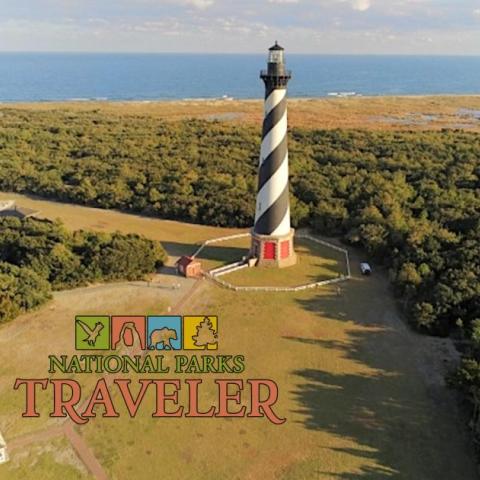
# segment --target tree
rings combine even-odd
[[[39,221],[32,218],[21,220],[14,218],[0,218],[0,321],[10,320],[23,311],[27,311],[44,303],[50,298],[52,289],[70,288],[95,281],[119,279],[140,279],[159,268],[166,259],[166,254],[160,244],[137,235],[107,234],[81,231],[70,233],[58,222]]]
[[[413,318],[417,326],[424,329],[432,329],[435,323],[436,317],[435,310],[432,304],[427,302],[422,302],[415,304],[412,313]]]
[[[213,327],[211,320],[206,316],[196,328],[197,334],[192,337],[194,341],[194,345],[198,347],[208,347],[208,345],[213,345],[217,343],[218,336]]]

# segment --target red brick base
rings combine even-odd
[[[297,258],[294,249],[294,229],[291,229],[289,234],[280,237],[276,236],[259,235],[252,231],[252,240],[250,252],[250,258],[257,258],[256,266],[264,267],[277,268],[287,267],[296,264]]]

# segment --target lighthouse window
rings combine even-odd
[[[269,63],[283,63],[283,53],[284,52],[276,50],[278,51],[270,51],[269,54]]]

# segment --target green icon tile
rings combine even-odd
[[[109,316],[77,316],[75,320],[75,346],[77,350],[108,350],[110,347],[110,321]]]

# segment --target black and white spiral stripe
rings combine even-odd
[[[286,88],[275,88],[267,92],[265,103],[265,115],[263,125],[259,172],[259,179],[254,230],[255,233],[265,235],[280,236],[288,234],[290,230],[289,184],[287,136],[287,119]]]

